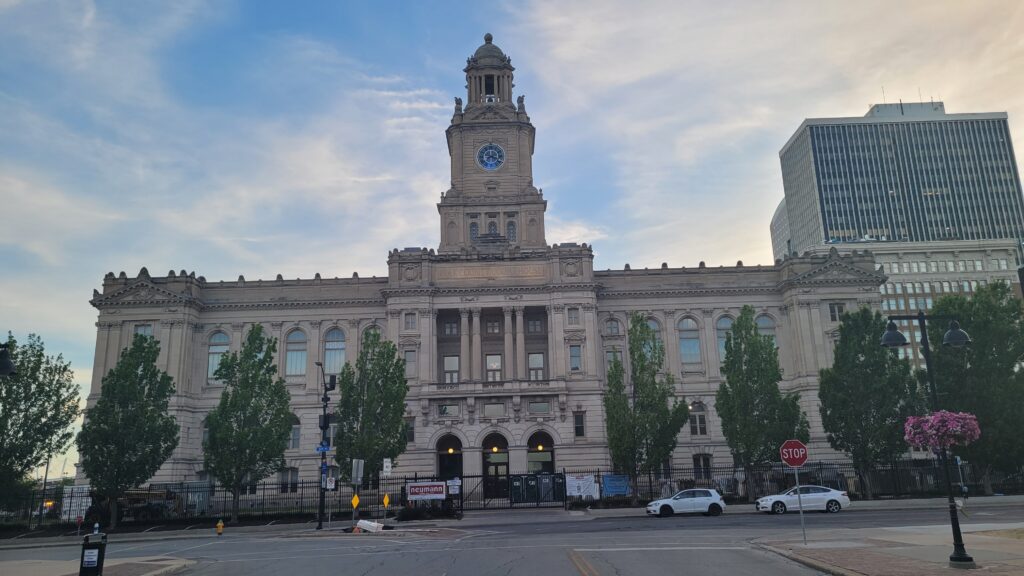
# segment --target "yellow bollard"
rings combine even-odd
[[[223,533],[224,528],[224,524],[222,520],[218,520],[217,524],[216,525],[216,532],[218,537],[222,535]]]

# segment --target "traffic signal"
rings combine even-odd
[[[337,386],[337,375],[331,374],[325,386],[325,391],[329,392],[335,390]]]

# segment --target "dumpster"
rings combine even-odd
[[[104,533],[93,533],[85,536],[83,540],[80,564],[79,576],[102,576],[107,540],[107,535]]]

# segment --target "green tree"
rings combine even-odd
[[[1024,311],[1012,288],[1004,282],[995,282],[979,288],[971,297],[959,294],[944,296],[937,301],[930,314],[947,316],[957,319],[974,342],[962,350],[942,346],[942,337],[949,327],[947,320],[931,320],[928,333],[933,353],[932,362],[940,409],[972,413],[977,417],[981,433],[980,439],[969,446],[955,448],[954,452],[980,468],[985,494],[992,494],[992,472],[996,470],[1008,471],[1017,468],[1024,459],[1024,437],[1020,432],[1019,419],[1024,400],[1024,373],[1018,368],[1024,359]],[[919,376],[924,380],[923,370]]]
[[[290,397],[283,378],[279,377],[275,357],[277,340],[264,336],[262,326],[256,324],[248,331],[240,352],[232,352],[222,357],[213,376],[225,385],[218,406],[207,416],[206,423],[208,434],[203,444],[206,471],[232,494],[231,523],[237,523],[240,495],[244,488],[265,478],[284,467],[284,455],[290,436],[293,418],[290,408]]]
[[[635,502],[637,497],[636,482],[639,475],[650,471],[669,458],[676,446],[679,431],[687,420],[689,411],[685,402],[675,398],[674,380],[671,375],[659,375],[664,363],[665,348],[643,315],[634,312],[630,319],[628,339],[631,391],[627,391],[625,372],[620,361],[616,358],[609,369],[607,387],[603,400],[605,410],[607,435],[612,461],[615,468],[630,475]]]
[[[86,418],[77,439],[81,465],[94,491],[110,504],[110,528],[116,527],[118,519],[118,498],[127,490],[137,486],[151,477],[169,457],[178,444],[178,427],[173,417],[168,414],[169,400],[175,390],[171,376],[156,367],[160,346],[154,338],[136,334],[130,347],[123,351],[118,362],[103,379],[99,398],[94,406],[86,411]]]
[[[798,393],[781,393],[778,384],[782,378],[773,336],[759,334],[754,317],[754,308],[745,305],[727,336],[725,359],[721,370],[725,379],[716,394],[716,409],[721,419],[723,433],[737,463],[743,467],[748,486],[747,499],[752,497],[752,469],[754,465],[773,462],[777,458],[779,448],[785,440],[793,438],[807,441],[809,437],[809,425],[805,415],[800,408]]]
[[[42,465],[50,456],[62,453],[68,446],[73,436],[71,426],[79,414],[79,388],[73,382],[73,374],[69,362],[65,362],[61,355],[54,356],[46,355],[43,340],[31,333],[25,345],[19,346],[14,337],[9,334],[7,341],[10,357],[17,370],[17,376],[0,379],[0,498],[23,493],[26,479],[34,469]]]
[[[922,406],[916,380],[912,375],[909,362],[898,357],[894,350],[883,348],[878,344],[887,322],[879,313],[862,306],[858,311],[842,315],[832,368],[821,369],[819,394],[822,423],[831,447],[849,455],[861,479],[866,498],[873,498],[870,472],[875,465],[889,460],[908,449],[903,437],[903,424],[907,416],[920,413]]]
[[[343,368],[339,381],[340,398],[335,415],[337,424],[335,439],[337,461],[341,478],[351,483],[351,463],[353,459],[364,459],[364,478],[375,478],[380,475],[385,457],[395,459],[404,451],[407,442],[404,414],[407,389],[404,359],[400,358],[393,342],[382,340],[377,330],[368,330],[364,335],[355,367],[348,363]]]

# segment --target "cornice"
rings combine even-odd
[[[594,291],[598,289],[599,285],[592,283],[576,283],[572,284],[549,284],[534,286],[501,286],[489,287],[485,286],[477,287],[427,287],[387,289],[381,290],[382,296],[386,299],[394,297],[425,296],[467,295],[523,293],[551,293],[565,291],[577,291],[581,290]]]
[[[734,288],[722,287],[714,288],[661,289],[611,290],[598,290],[597,295],[598,299],[611,298],[648,298],[692,296],[748,295],[778,294],[779,290],[775,287],[738,287]]]

